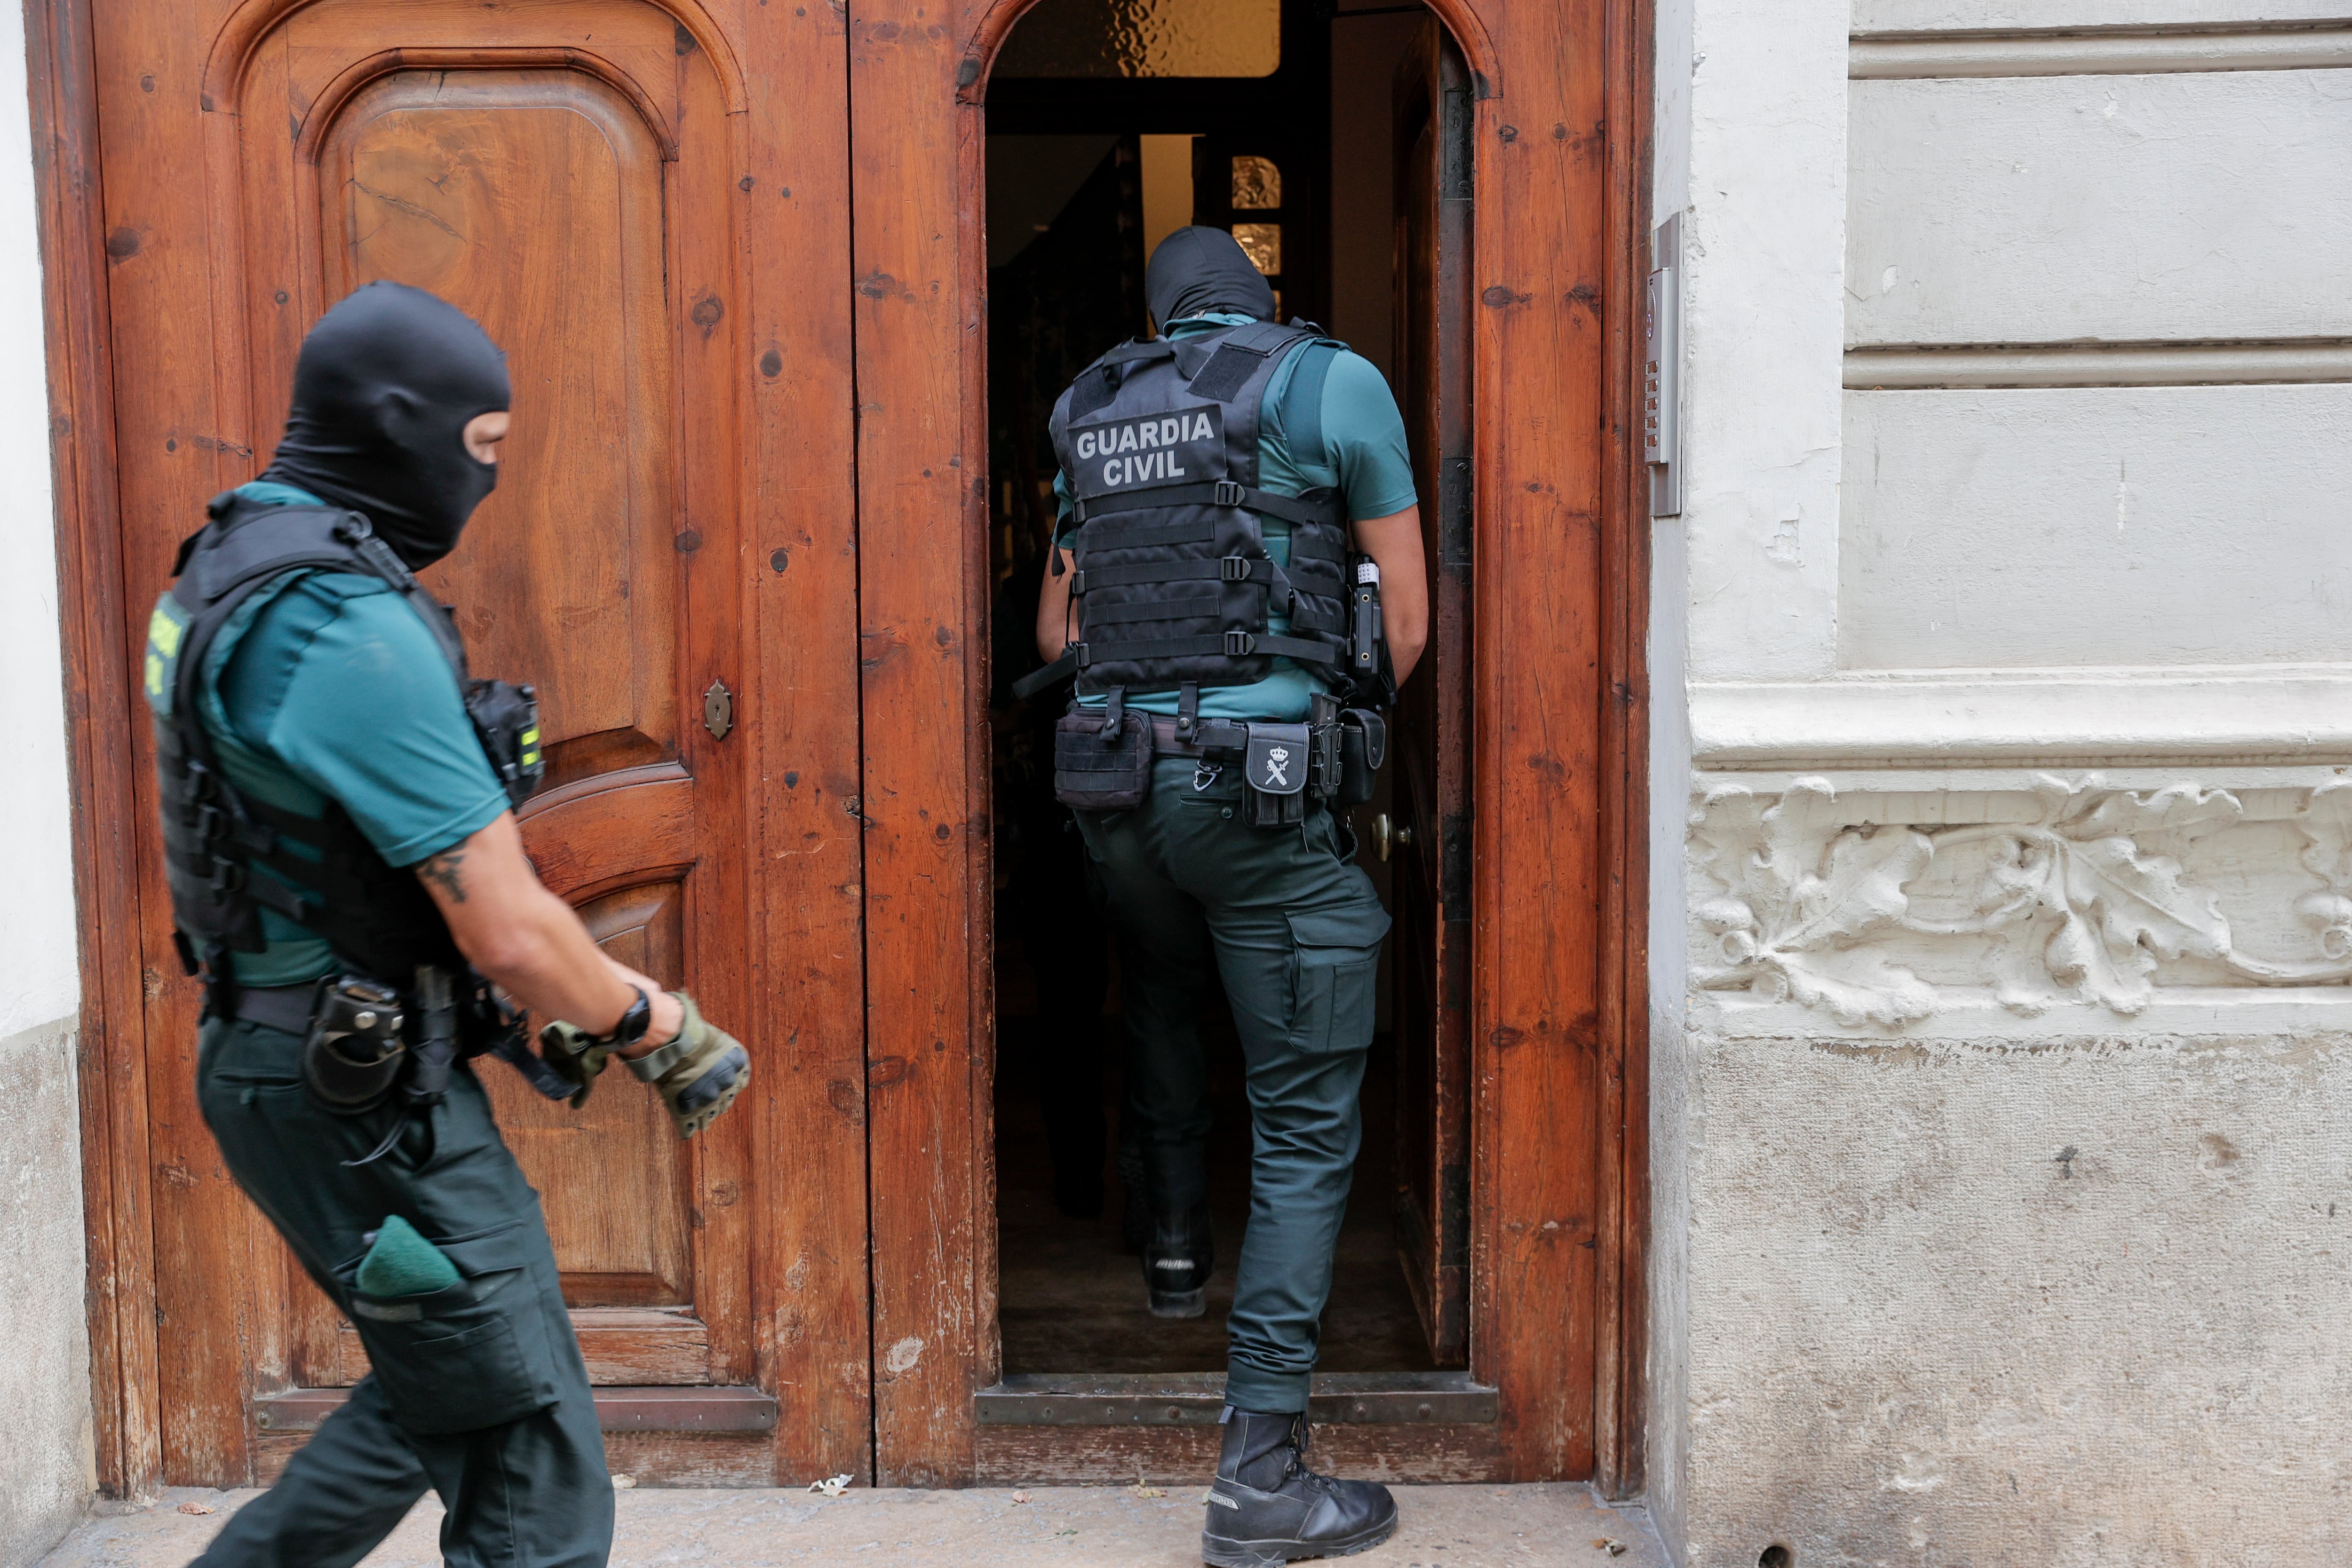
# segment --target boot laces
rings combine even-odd
[[[1336,1495],[1339,1484],[1336,1479],[1323,1475],[1312,1469],[1307,1462],[1307,1452],[1311,1440],[1311,1428],[1305,1414],[1301,1412],[1293,1427],[1286,1466],[1285,1483],[1294,1478],[1303,1480],[1310,1489],[1328,1495]]]

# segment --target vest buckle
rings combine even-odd
[[[1221,580],[1231,582],[1247,581],[1250,578],[1253,563],[1248,558],[1238,556],[1226,556],[1219,559],[1219,576]]]
[[[1238,482],[1228,479],[1215,481],[1213,488],[1213,504],[1222,507],[1238,507],[1243,505],[1245,495],[1245,487]]]
[[[1244,657],[1254,653],[1256,639],[1250,632],[1228,631],[1223,633],[1223,653],[1230,657]]]
[[[243,891],[248,882],[246,869],[242,864],[224,857],[215,856],[213,864],[213,873],[207,885],[212,893],[219,897]]]

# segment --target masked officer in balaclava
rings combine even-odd
[[[547,1094],[580,1101],[609,1056],[651,1084],[688,1137],[727,1107],[750,1077],[746,1052],[677,994],[604,956],[571,909],[541,886],[524,854],[512,810],[543,772],[531,688],[468,679],[453,621],[410,574],[447,555],[495,479],[510,397],[503,357],[474,321],[425,291],[375,282],[329,310],[302,345],[288,428],[264,476],[214,499],[151,623],[145,691],[154,714],[167,862],[182,957],[207,979],[198,1062],[200,1104],[230,1172],[357,1331],[373,1368],[290,1461],[277,1486],[232,1517],[200,1561],[229,1568],[317,1568],[357,1563],[430,1487],[447,1506],[440,1548],[450,1564],[604,1564],[614,1511],[597,1417],[537,1197],[502,1142],[468,1058],[496,1051]],[[539,1058],[491,985],[551,1023]]]
[[[1204,1559],[1234,1568],[1363,1550],[1394,1531],[1395,1505],[1384,1487],[1318,1477],[1304,1462],[1308,1383],[1360,1131],[1359,1090],[1373,1031],[1379,947],[1390,923],[1333,808],[1368,797],[1386,733],[1379,713],[1426,640],[1426,589],[1413,477],[1398,406],[1376,368],[1307,326],[1276,324],[1273,292],[1227,232],[1179,229],[1150,258],[1146,294],[1163,337],[1111,350],[1064,393],[1052,420],[1064,509],[1041,600],[1038,643],[1055,673],[1075,673],[1077,695],[1055,738],[1056,785],[1099,872],[1119,943],[1131,1114],[1143,1144],[1154,1230],[1143,1261],[1150,1310],[1172,1317],[1202,1312],[1214,1250],[1208,1218],[1206,1071],[1197,1017],[1223,987],[1242,1040],[1255,1132],[1250,1211],[1231,1314],[1223,1451],[1208,1499]]]

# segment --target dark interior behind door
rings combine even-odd
[[[1402,1260],[1438,1365],[1463,1366],[1467,1359],[1470,793],[1471,345],[1472,108],[1468,71],[1455,45],[1432,18],[1400,68],[1395,85],[1397,305],[1395,382],[1406,420],[1432,582],[1431,642],[1397,708],[1393,807],[1395,1038],[1399,1053],[1397,1236]]]

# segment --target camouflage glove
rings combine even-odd
[[[679,990],[671,994],[683,1007],[685,1019],[676,1038],[642,1057],[623,1061],[632,1074],[655,1087],[676,1123],[682,1139],[689,1139],[729,1107],[751,1078],[748,1054],[738,1041],[703,1019],[690,997]]]
[[[575,1086],[567,1103],[574,1110],[585,1107],[594,1081],[605,1066],[614,1048],[575,1025],[559,1019],[545,1025],[539,1032],[541,1057],[556,1076]]]

